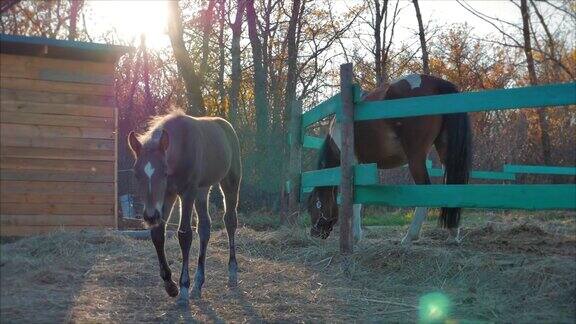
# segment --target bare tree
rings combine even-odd
[[[415,10],[419,28],[419,35],[421,46],[422,53],[423,73],[426,74],[430,74],[428,54],[427,46],[426,43],[425,32],[419,7],[418,0],[413,0],[413,3]]]
[[[178,1],[169,1],[168,3],[170,16],[168,26],[168,31],[180,76],[184,79],[188,104],[187,113],[194,116],[204,116],[206,111],[201,90],[201,81],[194,68],[193,63],[187,51],[183,37],[182,15]]]
[[[527,0],[521,0],[520,4],[520,8],[522,16],[523,35],[524,45],[524,50],[526,58],[530,84],[533,85],[537,85],[538,81],[533,57],[530,33],[530,14]],[[551,165],[552,160],[551,155],[551,147],[549,133],[549,127],[547,121],[546,110],[544,108],[536,110],[538,118],[538,122],[540,127],[540,134],[542,145],[542,152],[545,165]]]
[[[219,0],[219,22],[218,26],[219,30],[218,37],[218,53],[219,57],[218,72],[218,82],[217,80],[219,97],[220,107],[219,114],[221,117],[225,117],[226,108],[226,93],[224,76],[226,67],[225,60],[225,50],[226,46],[224,38],[225,27],[226,7],[226,0]]]
[[[75,0],[77,1],[72,1],[70,5],[70,15],[69,22],[70,20],[69,29],[68,40],[74,41],[77,37],[77,27],[78,15],[85,1],[81,0]]]
[[[289,120],[290,108],[296,106],[292,104],[296,99],[297,74],[298,46],[297,39],[298,37],[297,32],[299,31],[297,27],[298,21],[300,20],[301,4],[301,0],[293,0],[290,19],[286,39],[288,56],[287,59],[287,77],[285,95],[285,108],[284,120]]]
[[[203,85],[208,68],[208,61],[210,49],[209,44],[211,33],[214,27],[213,25],[214,17],[214,8],[217,0],[209,0],[207,8],[203,12],[201,16],[202,32],[202,53],[200,66],[199,71],[199,76]]]
[[[476,16],[489,23],[499,31],[505,38],[514,44],[502,43],[502,45],[516,47],[522,49],[525,55],[529,81],[530,85],[536,85],[539,83],[533,54],[534,50],[532,44],[531,33],[535,32],[531,30],[530,13],[528,4],[528,0],[521,0],[519,7],[522,19],[522,24],[520,27],[512,23],[483,14],[474,9],[468,4],[461,1],[457,0],[459,4]],[[547,109],[536,109],[536,117],[539,129],[542,159],[545,165],[550,165],[552,163],[550,133],[550,128],[548,122]],[[516,39],[511,33],[507,32],[501,27],[497,26],[495,22],[502,24],[521,31],[522,35],[522,40]],[[548,58],[552,56],[550,53],[547,53]],[[522,118],[525,118],[524,113],[522,113]]]
[[[293,0],[292,4],[291,13],[286,39],[288,55],[288,64],[285,98],[284,121],[290,120],[288,136],[296,137],[299,129],[294,127],[300,127],[298,122],[301,112],[301,106],[296,104],[297,68],[298,53],[297,32],[299,31],[297,25],[300,18],[299,15],[301,11],[301,0]],[[287,210],[287,215],[281,220],[284,221],[294,222],[297,218],[299,214],[296,194],[299,194],[299,187],[294,183],[294,188],[298,192],[289,192],[289,202]],[[287,163],[287,173],[289,178],[295,178],[291,172],[293,170],[298,170],[301,162],[295,156],[300,154],[299,148],[295,148],[298,144],[294,142],[297,138],[293,138],[289,141],[290,145],[289,152],[290,163]]]
[[[373,54],[374,61],[375,87],[388,80],[388,73],[390,58],[391,47],[393,42],[395,29],[397,24],[398,15],[400,11],[398,0],[393,7],[389,0],[369,0],[366,4],[366,9],[370,11],[370,21],[365,21],[371,29],[374,42],[371,48],[366,47]]]
[[[144,84],[145,96],[145,109],[147,113],[151,116],[156,115],[154,99],[151,92],[150,83],[150,63],[148,50],[146,46],[146,39],[145,34],[141,34],[141,46],[140,44],[143,66],[142,71]]]
[[[2,2],[0,6],[0,13],[4,13],[10,9],[10,8],[22,0],[6,0]]]
[[[236,127],[238,122],[239,100],[239,96],[241,81],[241,50],[240,43],[242,32],[242,26],[243,18],[246,2],[246,0],[238,0],[237,2],[236,13],[234,21],[230,26],[232,31],[231,50],[231,82],[229,94],[230,107],[229,108],[228,117],[232,125]]]
[[[262,42],[258,36],[256,16],[254,5],[254,0],[247,0],[246,7],[246,11],[248,26],[249,38],[252,49],[254,76],[254,90],[256,113],[257,147],[260,152],[264,154],[266,137],[268,132],[268,113],[269,109],[268,104],[268,85],[267,74],[263,62],[264,59]]]

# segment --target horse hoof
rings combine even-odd
[[[446,242],[447,245],[452,246],[460,246],[462,242],[461,240],[452,239],[448,239]]]
[[[408,248],[412,246],[413,240],[407,236],[406,236],[400,241],[401,246]]]
[[[191,293],[191,298],[195,300],[197,300],[201,299],[201,290],[194,288]]]
[[[185,288],[181,288],[180,291],[180,295],[177,301],[177,304],[183,306],[187,305],[188,303],[189,297],[189,293],[187,289]]]
[[[230,288],[236,288],[238,284],[237,274],[231,274],[229,275],[228,286]]]
[[[171,280],[169,281],[164,282],[164,286],[167,293],[170,297],[174,297],[178,296],[179,292],[179,291],[178,287],[174,281]]]

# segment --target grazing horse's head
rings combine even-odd
[[[338,210],[336,198],[336,187],[317,187],[311,193],[308,200],[308,213],[310,214],[312,227],[310,233],[314,237],[319,237],[323,239],[327,238],[338,220]]]
[[[143,217],[146,223],[150,226],[158,225],[161,221],[163,204],[167,185],[168,168],[167,164],[166,153],[169,143],[168,133],[163,130],[152,134],[150,138],[141,142],[133,132],[130,132],[128,139],[129,145],[135,156],[135,162],[133,169],[137,182],[139,193],[144,202],[144,206]]]

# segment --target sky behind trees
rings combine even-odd
[[[84,3],[65,0],[44,1],[22,0],[2,15],[2,32],[134,46],[136,50],[121,58],[116,71],[115,96],[120,112],[120,137],[124,138],[129,130],[141,131],[150,116],[163,113],[174,106],[187,109],[188,114],[220,116],[229,119],[238,132],[241,140],[246,173],[243,203],[254,203],[255,208],[278,202],[278,191],[282,190],[288,151],[286,137],[291,107],[302,99],[304,111],[339,91],[338,65],[345,62],[353,62],[355,81],[366,91],[381,84],[412,73],[428,73],[453,82],[463,91],[468,91],[576,81],[576,57],[575,36],[576,2],[568,0],[461,1],[329,0],[190,0],[170,1],[116,1],[88,0]],[[576,110],[572,109],[559,109],[474,113],[474,168],[480,170],[498,170],[504,163],[574,165],[576,137],[566,137],[576,129]],[[129,169],[133,163],[123,140],[119,146],[120,169]],[[82,3],[76,30],[72,31],[73,5]],[[306,166],[314,164],[315,156],[312,152],[304,157]],[[423,27],[420,31],[416,12],[416,1],[420,9]],[[313,135],[322,136],[326,130],[321,126],[310,131]],[[527,19],[523,21],[520,6],[529,7]],[[142,32],[146,35],[146,47],[139,42]],[[392,37],[392,19],[395,15],[397,23]]]
[[[87,25],[88,30],[96,36],[115,30],[122,41],[128,43],[133,39],[137,39],[141,33],[145,33],[150,47],[161,48],[171,46],[166,30],[166,23],[168,15],[166,2],[161,0],[142,0],[134,1],[118,0],[112,1],[88,0],[86,4],[86,10],[90,12]],[[455,0],[425,0],[420,2],[420,6],[424,22],[428,27],[468,23],[476,34],[485,36],[498,33],[493,26],[472,14]],[[518,8],[514,3],[506,0],[493,0],[483,1],[476,0],[464,2],[469,6],[492,17],[516,23],[521,20]],[[410,40],[417,36],[417,23],[414,14],[414,9],[410,1],[405,0],[400,3],[401,10],[398,18],[397,40],[401,42]],[[345,13],[355,6],[363,2],[363,0],[335,0],[332,7],[339,13]],[[566,17],[552,16],[551,20],[556,20],[556,24]]]

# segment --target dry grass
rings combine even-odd
[[[444,245],[445,233],[430,227],[424,229],[422,240],[410,249],[401,248],[398,243],[404,229],[396,227],[369,228],[365,239],[351,258],[338,255],[338,243],[334,234],[327,242],[310,239],[304,229],[257,232],[247,228],[240,229],[238,235],[239,261],[241,268],[239,289],[230,291],[226,286],[227,239],[224,231],[213,233],[207,261],[207,278],[202,301],[191,301],[190,307],[179,307],[163,291],[152,242],[132,240],[110,231],[89,231],[77,233],[59,233],[28,238],[2,245],[0,259],[0,307],[2,323],[23,322],[188,322],[192,321],[225,322],[335,322],[359,321],[416,322],[418,318],[418,306],[420,297],[431,292],[441,292],[451,300],[453,308],[450,318],[461,321],[574,323],[576,316],[576,243],[574,214],[544,222],[540,219],[490,217],[490,223],[465,227],[466,242],[460,247]],[[167,254],[176,278],[180,267],[180,253],[177,241],[172,237],[167,244]]]

